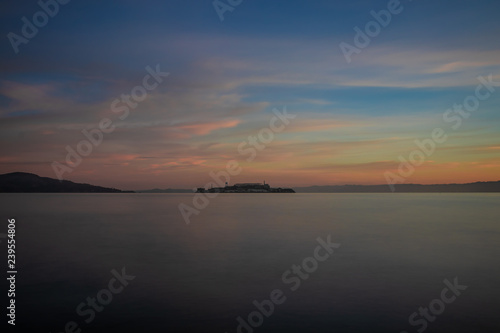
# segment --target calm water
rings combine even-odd
[[[469,287],[442,309],[438,301],[433,303],[440,314],[428,321],[426,332],[500,332],[500,278],[499,269],[500,247],[500,194],[223,194],[216,198],[186,226],[178,210],[179,202],[191,203],[193,194],[1,194],[2,218],[15,217],[17,222],[17,328],[48,332],[63,332],[67,322],[74,321],[83,332],[237,332],[237,317],[247,318],[257,308],[251,302],[269,300],[271,291],[279,288],[285,298],[254,332],[415,332],[425,324],[410,325],[408,316],[439,298],[445,286],[443,280],[458,278],[458,283]],[[78,315],[75,308],[105,288],[113,277],[111,270],[121,271],[125,266],[126,274],[136,276],[100,310],[89,323],[84,322],[91,315]],[[284,273],[313,255],[320,237],[325,240],[329,234],[332,242],[342,244],[325,260],[307,268],[311,271],[305,280],[292,272],[287,277],[302,281],[299,287],[282,279]],[[5,242],[2,238],[2,255],[6,257]],[[252,332],[247,327],[238,332]]]

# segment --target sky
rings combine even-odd
[[[416,1],[238,0],[87,1],[75,0],[5,1],[0,4],[0,148],[0,173],[29,172],[43,176],[130,190],[157,188],[199,188],[226,172],[228,163],[237,163],[238,171],[229,175],[229,183],[265,181],[273,186],[409,183],[434,184],[500,180],[500,19],[500,2],[493,0]]]

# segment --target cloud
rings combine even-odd
[[[178,125],[173,128],[173,130],[177,130],[188,133],[191,135],[196,135],[201,136],[206,135],[218,130],[228,128],[236,127],[241,122],[238,120],[222,120],[224,121],[212,122],[184,124]]]

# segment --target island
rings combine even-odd
[[[196,192],[199,193],[295,193],[294,189],[288,188],[272,188],[264,182],[263,184],[259,183],[245,183],[235,184],[231,186],[227,185],[227,182],[225,187],[212,187],[208,189],[202,188],[198,188]]]

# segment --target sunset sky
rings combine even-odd
[[[32,37],[13,47],[11,32],[22,37],[23,16],[32,24],[34,15],[42,9],[36,1],[4,1],[0,4],[2,41],[0,51],[0,130],[1,140],[0,173],[22,171],[57,179],[52,162],[66,165],[67,147],[75,148],[85,137],[81,130],[93,131],[103,119],[109,118],[116,129],[103,135],[102,141],[69,172],[64,173],[63,179],[131,190],[154,188],[190,188],[202,186],[211,180],[209,173],[224,170],[229,160],[238,160],[243,172],[231,178],[231,183],[268,181],[272,186],[295,186],[353,184],[385,184],[385,172],[397,174],[401,156],[407,159],[417,147],[414,141],[430,139],[435,128],[441,128],[447,137],[405,181],[409,183],[454,183],[500,180],[500,86],[479,89],[483,97],[476,111],[461,120],[444,120],[447,110],[476,94],[481,77],[500,83],[500,2],[496,0],[402,1],[388,24],[370,38],[369,44],[352,54],[349,63],[340,48],[341,42],[355,46],[355,26],[364,31],[367,23],[375,20],[371,13],[388,9],[388,1],[340,0],[246,0],[224,13],[222,22],[211,0],[113,1],[71,1],[58,7],[58,12]],[[239,145],[269,126],[271,119],[285,108],[294,117],[251,161],[237,150]],[[127,114],[113,111],[113,101],[143,85],[145,76],[157,68],[168,73],[157,82],[151,76],[147,84],[159,83]],[[121,101],[115,107],[127,105]]]

